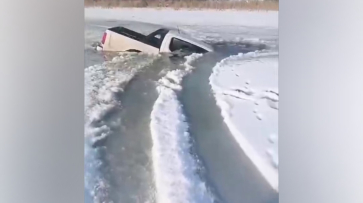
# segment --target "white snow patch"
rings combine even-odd
[[[222,115],[231,132],[245,153],[252,161],[261,173],[273,188],[278,190],[278,103],[279,99],[278,92],[278,53],[272,52],[268,53],[258,52],[252,52],[245,54],[240,54],[224,59],[213,68],[213,72],[210,78],[210,83],[218,105],[221,109]]]
[[[159,82],[158,90],[159,96],[154,105],[151,115],[151,121],[150,126],[153,143],[152,153],[156,187],[157,193],[157,202],[162,203],[209,203],[213,202],[213,196],[209,193],[205,183],[200,178],[196,173],[198,168],[197,161],[190,153],[190,136],[188,132],[188,125],[183,114],[181,105],[177,97],[177,93],[181,88],[180,84],[184,76],[190,72],[193,68],[189,63],[201,55],[196,54],[187,57],[186,65],[186,70],[174,70],[167,73]]]

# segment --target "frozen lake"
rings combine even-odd
[[[86,9],[85,40],[85,185],[86,202],[124,203],[179,202],[278,203],[278,194],[266,177],[243,149],[225,121],[209,80],[215,66],[222,60],[234,55],[256,51],[274,52],[278,51],[277,13],[256,13],[198,12],[185,13],[170,11],[154,11],[149,9],[121,10]],[[216,52],[192,58],[171,58],[163,55],[155,56],[140,54],[119,54],[107,55],[93,50],[92,44],[101,40],[105,28],[118,25],[125,26],[147,33],[156,28],[156,23],[172,27],[177,26],[195,37],[211,44],[216,48]],[[222,23],[222,17],[228,17],[232,20]],[[202,21],[197,17],[202,15],[208,20]],[[170,78],[174,79],[171,84],[164,82]],[[239,21],[236,17],[244,19]]]

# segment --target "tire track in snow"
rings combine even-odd
[[[182,89],[181,82],[184,76],[191,72],[193,68],[190,63],[201,55],[197,54],[193,54],[187,57],[185,62],[186,70],[174,70],[167,73],[164,77],[159,80],[159,84],[157,88],[159,96],[154,105],[151,115],[151,120],[150,127],[152,136],[153,144],[152,152],[153,160],[154,175],[157,193],[157,203],[210,203],[214,202],[214,198],[208,189],[205,182],[201,180],[197,173],[198,167],[198,161],[190,154],[191,144],[190,136],[188,132],[188,125],[183,114],[181,104],[178,100],[177,93]]]

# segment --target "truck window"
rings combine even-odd
[[[199,47],[184,41],[177,38],[172,38],[169,49],[171,50],[169,51],[183,50],[199,53],[204,53],[207,51]]]
[[[152,33],[147,36],[146,37],[146,42],[158,48],[160,48],[162,42],[165,36],[168,32],[168,30],[164,29],[160,29]]]

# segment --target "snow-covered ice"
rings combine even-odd
[[[277,18],[278,12],[274,11],[236,11],[228,10],[230,11],[208,10],[184,10],[164,9],[140,8],[127,9],[121,8],[110,9],[96,8],[85,8],[85,18],[89,19],[106,20],[131,20],[152,23],[177,24],[183,23],[183,24],[199,26],[198,25],[204,26],[208,24],[217,25],[239,25],[255,27],[263,27],[267,28],[271,27],[276,28],[278,24]]]
[[[278,37],[276,30],[278,26],[278,12],[274,11],[230,11],[208,10],[183,10],[163,9],[159,10],[155,9],[139,8],[129,9],[117,8],[113,9],[91,8],[85,8],[85,18],[89,20],[105,20],[112,21],[117,24],[120,20],[124,21],[128,21],[148,23],[177,28],[200,40],[215,42],[246,42],[257,43],[261,42],[269,44],[272,46],[277,44],[275,41]],[[133,26],[131,22],[125,26]]]
[[[189,64],[201,55],[196,54],[187,57],[185,64],[186,70],[179,69],[168,72],[164,77],[159,80],[159,84],[157,88],[159,95],[153,107],[150,126],[152,136],[153,144],[152,152],[155,177],[155,181],[157,192],[157,200],[161,203],[167,203],[171,202],[178,203],[213,203],[213,195],[209,192],[205,182],[201,180],[197,173],[198,167],[197,159],[189,152],[191,147],[190,140],[190,136],[188,132],[188,124],[185,119],[180,102],[178,101],[177,94],[181,89],[181,82],[184,76],[192,71],[193,67]]]
[[[267,53],[259,52],[251,52],[253,53],[241,54],[229,57],[221,61],[213,68],[213,72],[210,78],[210,83],[218,105],[221,109],[221,112],[225,122],[238,143],[246,154],[252,161],[274,189],[278,190],[278,86],[278,53],[271,52]]]

